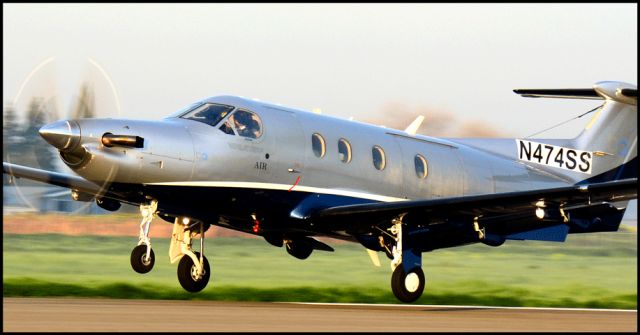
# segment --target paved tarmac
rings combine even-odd
[[[569,331],[586,332],[637,332],[637,311],[569,309],[547,309],[405,305],[324,304],[241,302],[161,300],[134,300],[79,298],[3,298],[3,331],[8,332],[28,331],[33,332],[113,332],[134,331],[157,332],[295,332],[414,332],[565,332]]]

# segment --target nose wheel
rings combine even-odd
[[[137,272],[143,274],[149,272],[153,268],[155,260],[155,256],[153,250],[149,247],[149,254],[147,257],[147,245],[137,245],[132,251],[130,260],[132,268]]]

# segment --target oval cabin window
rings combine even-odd
[[[344,163],[349,163],[351,160],[351,147],[348,141],[344,139],[341,138],[338,143],[339,159]]]
[[[422,179],[426,178],[426,177],[428,173],[428,168],[426,159],[421,155],[417,154],[414,159],[415,169],[416,174],[418,178]]]
[[[324,157],[324,156],[326,152],[326,147],[324,138],[319,134],[315,132],[312,136],[312,148],[315,155],[315,156],[320,158]]]
[[[374,167],[378,170],[383,170],[385,167],[386,163],[384,151],[381,147],[376,145],[372,149],[372,155],[373,163]]]

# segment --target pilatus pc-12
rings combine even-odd
[[[257,235],[299,259],[306,259],[314,250],[333,251],[332,247],[316,239],[321,236],[361,243],[374,259],[379,250],[391,259],[391,289],[402,302],[413,302],[421,296],[426,280],[421,268],[423,252],[475,243],[499,246],[507,240],[565,241],[567,234],[617,231],[629,200],[637,198],[637,86],[619,82],[600,82],[587,89],[527,89],[514,91],[522,96],[604,100],[578,137],[567,139],[443,139],[416,134],[420,119],[403,131],[333,117],[235,96],[219,96],[201,100],[157,122],[116,119],[68,119],[46,125],[39,130],[41,136],[59,151],[61,159],[78,175],[63,174],[3,162],[3,173],[70,188],[75,200],[95,199],[102,208],[116,211],[122,202],[139,206],[142,216],[138,244],[130,255],[133,269],[141,274],[152,270],[155,258],[148,231],[155,215],[174,224],[169,254],[171,263],[177,262],[178,281],[186,291],[200,292],[208,283],[212,271],[204,252],[204,236],[210,226],[215,225]],[[192,246],[198,236],[200,246]]]

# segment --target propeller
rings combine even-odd
[[[3,161],[45,170],[72,174],[76,174],[63,163],[56,148],[48,143],[40,136],[39,131],[42,126],[61,120],[70,120],[82,118],[118,118],[121,113],[119,100],[115,86],[105,69],[95,60],[88,58],[85,63],[79,62],[62,62],[52,57],[36,65],[24,79],[12,100],[6,103],[3,115]],[[39,200],[33,195],[42,191],[33,188],[44,184],[24,179],[12,178],[13,187],[7,193],[12,194],[18,199],[22,206],[26,205],[33,210],[38,210]],[[108,186],[115,171],[111,171],[101,186],[101,192],[97,195],[82,194],[74,190],[68,190],[72,199],[87,202],[73,212],[85,212],[93,200],[103,207],[104,201],[99,197]],[[58,81],[57,69],[64,65],[64,82]],[[57,196],[59,192],[42,196],[46,197]],[[6,186],[9,180],[5,174],[3,181]],[[78,73],[74,79],[73,72]]]

